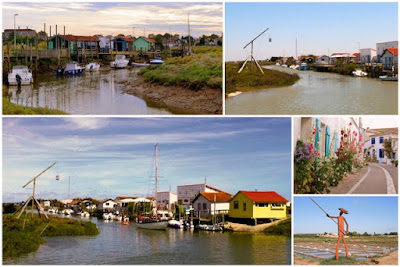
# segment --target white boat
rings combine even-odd
[[[287,68],[288,66],[285,64],[284,63],[281,67]]]
[[[78,63],[73,61],[74,62],[67,63],[66,67],[65,68],[63,73],[69,75],[75,75],[80,74],[84,72],[85,68],[78,65]]]
[[[124,68],[128,65],[129,61],[127,60],[125,55],[117,55],[115,61],[111,62],[110,64],[112,68]]]
[[[356,70],[352,72],[353,76],[360,77],[364,77],[368,75],[368,73],[363,71],[360,69],[356,69]]]
[[[398,78],[396,74],[396,76],[392,75],[394,76],[390,76],[384,75],[386,76],[379,76],[380,80],[383,81],[398,81]]]
[[[148,63],[140,63],[132,62],[131,66],[132,64],[132,66],[141,67],[145,67],[151,65]]]
[[[157,230],[166,230],[166,229],[168,225],[168,221],[152,221],[138,220],[135,225],[137,225],[135,226],[142,229]]]
[[[8,83],[13,86],[16,85],[29,85],[33,83],[33,79],[31,70],[29,70],[27,66],[19,65],[13,67],[11,72],[8,75]]]
[[[64,215],[70,215],[75,212],[71,209],[66,209],[63,211]]]
[[[280,66],[280,62],[279,64],[278,62],[274,65],[279,66]]]
[[[81,212],[80,216],[83,217],[90,217],[90,214],[88,212],[84,211],[85,212]]]
[[[160,57],[155,57],[154,59],[150,61],[150,64],[157,65],[159,65],[163,63],[164,62],[163,59],[162,61]]]
[[[51,208],[47,211],[50,213],[53,213],[54,214],[58,213],[58,209],[55,207],[56,208]]]
[[[111,213],[104,213],[102,216],[104,220],[113,220],[115,216],[114,214],[110,212]]]
[[[169,220],[168,222],[168,226],[172,228],[176,228],[180,229],[184,227],[183,223],[180,219],[180,221],[174,220]]]
[[[95,71],[99,71],[100,67],[100,64],[96,62],[92,62],[86,65],[86,71],[90,71],[91,72]]]
[[[200,230],[211,231],[223,231],[223,229],[220,225],[216,224],[210,225],[204,224],[200,224],[199,227]]]

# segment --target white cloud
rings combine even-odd
[[[76,117],[72,118],[65,118],[66,121],[70,123],[78,129],[89,130],[93,130],[102,128],[106,127],[109,123],[109,120],[106,118],[92,118],[94,117],[89,118],[81,117]]]

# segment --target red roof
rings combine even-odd
[[[209,201],[212,202],[229,202],[231,198],[231,195],[228,194],[223,192],[215,193],[205,192],[201,192],[199,193]]]
[[[144,37],[144,39],[148,41],[148,42],[155,43],[157,42],[153,39]]]
[[[398,48],[387,48],[386,50],[388,51],[395,56],[398,56]]]
[[[245,195],[254,202],[260,202],[285,203],[289,202],[289,201],[274,191],[238,191]]]
[[[69,204],[74,205],[81,202],[82,201],[76,200],[73,201]]]
[[[99,42],[99,39],[97,37],[91,36],[78,36],[72,35],[68,34],[70,35],[58,35],[61,37],[70,41],[94,41]]]
[[[353,55],[357,57],[360,56],[360,53],[353,53]]]
[[[132,38],[128,38],[123,36],[118,36],[116,37],[115,38],[115,39],[120,38],[126,41],[127,42],[133,42],[133,39]]]

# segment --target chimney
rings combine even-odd
[[[20,29],[20,26],[18,26],[18,29]]]

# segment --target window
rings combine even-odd
[[[379,139],[379,143],[383,143],[383,137],[380,137]]]
[[[379,149],[379,158],[384,158],[384,156],[383,149]]]
[[[375,138],[372,138],[371,140],[371,144],[375,144]]]
[[[246,211],[247,207],[247,203],[243,203],[243,211]]]
[[[268,203],[257,203],[256,206],[259,207],[268,207]]]
[[[239,207],[239,202],[238,201],[234,201],[234,209],[238,209]]]
[[[204,210],[207,209],[207,203],[203,203],[203,208]]]
[[[201,203],[198,203],[198,210],[201,210]]]
[[[107,206],[109,206],[109,202],[108,202],[104,204]]]
[[[282,207],[282,204],[279,204],[273,203],[272,202],[271,207]]]
[[[185,204],[186,203],[189,202],[188,199],[184,199]]]

